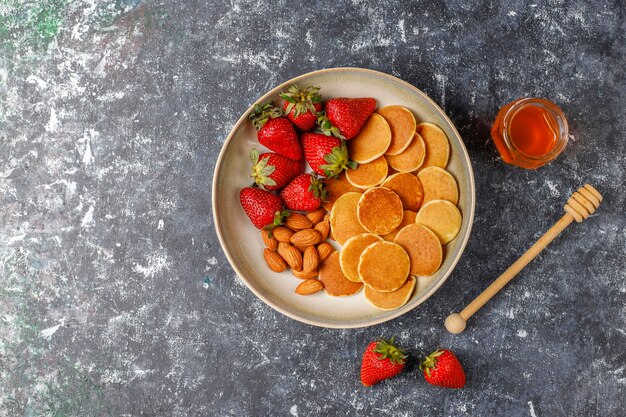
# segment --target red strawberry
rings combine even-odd
[[[361,128],[365,122],[374,111],[376,107],[376,100],[373,98],[334,98],[327,101],[325,107],[325,113],[329,121],[339,130],[346,140],[351,139],[358,134]]]
[[[325,194],[322,182],[314,175],[306,173],[298,176],[294,179],[281,191],[280,196],[286,207],[291,210],[304,211],[310,211],[315,210],[321,206],[321,201],[325,198]]]
[[[392,337],[389,341],[382,339],[373,342],[368,345],[365,351],[362,359],[361,374],[361,381],[364,386],[371,386],[383,380],[393,377],[402,371],[405,365],[407,355],[405,354],[404,350],[400,349],[394,345],[395,337]]]
[[[315,127],[317,119],[317,113],[321,111],[323,107],[321,101],[321,97],[319,93],[320,88],[310,86],[305,89],[300,89],[297,85],[293,85],[286,91],[278,95],[284,100],[283,109],[291,121],[302,131],[308,131]]]
[[[269,228],[282,224],[283,217],[287,215],[283,209],[283,204],[280,198],[276,195],[261,189],[253,187],[245,187],[240,192],[240,202],[242,207],[252,222],[258,229]]]
[[[420,364],[420,368],[423,372],[424,377],[426,381],[433,385],[450,388],[463,388],[466,383],[466,375],[460,363],[456,357],[451,351],[445,350],[437,350],[431,354]]]
[[[358,165],[349,159],[347,149],[345,142],[337,138],[318,133],[304,133],[302,136],[302,144],[304,149],[305,159],[313,170],[320,175],[327,177],[332,177],[337,175],[346,168],[355,169]]]
[[[294,160],[300,160],[302,156],[302,152],[298,140],[296,132],[293,125],[288,119],[283,116],[282,110],[268,103],[262,106],[256,103],[253,112],[248,116],[257,130],[257,136],[259,143],[273,151]]]
[[[301,160],[295,161],[291,159],[275,153],[264,153],[260,155],[256,149],[250,150],[250,157],[252,161],[252,172],[251,176],[260,188],[268,190],[279,190],[295,177],[304,171],[304,167]]]

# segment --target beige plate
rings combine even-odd
[[[451,273],[462,253],[469,238],[474,215],[475,197],[473,173],[467,151],[454,125],[439,107],[421,91],[406,82],[386,74],[370,70],[355,68],[336,68],[312,72],[295,78],[278,86],[259,98],[256,102],[265,102],[275,99],[278,93],[294,83],[303,86],[313,85],[321,87],[321,93],[325,99],[333,97],[375,97],[379,107],[396,104],[407,107],[415,114],[417,122],[427,121],[434,123],[442,128],[450,139],[451,155],[447,168],[458,181],[460,198],[458,206],[463,216],[463,223],[459,234],[446,248],[446,255],[439,271],[431,277],[419,278],[413,296],[403,307],[392,311],[380,311],[371,306],[365,299],[362,292],[352,296],[339,298],[326,296],[323,292],[310,298],[295,294],[294,289],[301,282],[286,271],[283,276],[269,270],[262,259],[263,245],[259,231],[253,227],[239,204],[239,190],[250,184],[249,174],[250,162],[247,156],[252,147],[260,149],[254,129],[247,118],[252,106],[240,118],[226,140],[217,161],[214,173],[212,194],[213,216],[217,234],[223,249],[234,270],[253,293],[276,310],[292,318],[312,325],[334,328],[350,328],[363,327],[380,323],[402,315],[422,303],[438,289]]]

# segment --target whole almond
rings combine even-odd
[[[273,237],[279,242],[289,242],[294,232],[290,229],[286,227],[282,226],[278,226],[273,229],[272,232]]]
[[[295,290],[296,293],[302,295],[311,295],[316,293],[323,289],[323,285],[322,282],[316,279],[308,279],[297,286]]]
[[[320,232],[314,229],[303,229],[293,234],[290,240],[291,243],[297,246],[301,246],[306,247],[310,246],[315,245],[322,241]]]
[[[267,248],[273,251],[276,251],[278,245],[278,241],[277,241],[274,236],[270,237],[270,231],[262,228],[261,232],[262,238],[264,243]]]
[[[292,274],[297,278],[306,280],[311,279],[318,277],[320,271],[316,269],[316,270],[308,272],[292,270]]]
[[[317,247],[319,262],[320,263],[326,260],[334,250],[331,244],[330,244],[326,242],[323,242],[319,244],[318,243]]]
[[[314,211],[308,212],[305,216],[310,220],[313,225],[315,225],[324,219],[325,214],[326,216],[326,211],[323,207]]]
[[[301,252],[294,246],[286,243],[280,242],[278,248],[278,252],[289,266],[296,271],[301,271],[303,266],[303,260]]]
[[[319,259],[318,255],[317,250],[314,246],[310,246],[305,249],[303,256],[303,272],[311,272],[317,270],[319,263]]]
[[[285,221],[285,225],[289,228],[294,231],[311,228],[313,226],[310,220],[305,216],[299,213],[292,213],[286,217]]]
[[[318,231],[320,233],[322,242],[328,238],[330,231],[330,223],[325,220],[318,223],[314,226],[314,229]]]
[[[268,266],[272,271],[277,272],[283,272],[287,267],[287,266],[283,258],[276,252],[266,248],[263,254],[265,260]]]

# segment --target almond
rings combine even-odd
[[[273,229],[272,232],[273,237],[279,242],[289,242],[293,233],[293,231],[286,227],[282,226],[278,226]]]
[[[311,295],[316,293],[323,289],[323,285],[322,282],[316,279],[308,279],[297,286],[295,290],[296,293],[302,295]]]
[[[311,279],[317,278],[319,274],[319,270],[309,271],[311,272],[298,271],[292,270],[292,274],[296,277],[300,279],[306,280]]]
[[[303,260],[301,252],[294,246],[284,242],[280,242],[278,248],[278,252],[289,266],[296,271],[301,271],[303,264]]]
[[[291,243],[296,246],[308,247],[309,246],[315,245],[322,241],[321,234],[317,231],[313,229],[303,229],[293,234],[290,240]]]
[[[278,241],[277,241],[274,236],[270,237],[270,231],[262,228],[261,232],[262,238],[264,243],[267,248],[273,251],[276,251],[278,245]]]
[[[268,266],[272,271],[277,272],[283,272],[287,267],[286,263],[280,255],[276,252],[266,248],[263,254],[265,260]]]
[[[314,246],[308,246],[304,252],[303,259],[303,272],[311,272],[317,270],[319,263],[319,259],[318,255],[317,250]]]
[[[331,244],[330,244],[326,242],[321,242],[317,247],[319,262],[320,263],[324,261],[333,253],[334,249]]]
[[[286,217],[285,221],[285,225],[290,229],[294,231],[311,228],[313,226],[311,222],[308,218],[303,215],[299,213],[293,213]]]
[[[316,230],[320,233],[321,237],[321,241],[325,241],[328,237],[330,232],[330,224],[328,221],[324,220],[316,224],[314,228]]]
[[[315,225],[324,219],[325,213],[326,215],[326,211],[323,207],[314,211],[308,212],[305,216],[310,220],[313,225]]]

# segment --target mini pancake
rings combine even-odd
[[[432,166],[418,172],[417,176],[422,186],[424,194],[422,205],[426,204],[428,201],[437,200],[447,200],[456,205],[458,202],[459,194],[457,182],[453,176],[447,171],[439,167]]]
[[[324,188],[326,192],[326,199],[322,203],[323,207],[330,212],[336,200],[344,194],[348,192],[355,192],[362,193],[362,190],[359,189],[350,184],[346,178],[345,172],[343,172],[336,178],[326,178],[323,180],[324,184]]]
[[[396,309],[406,304],[410,298],[416,285],[416,279],[410,275],[409,277],[399,289],[391,292],[379,292],[367,286],[365,286],[364,292],[366,300],[374,307],[378,309],[387,311]]]
[[[365,189],[379,185],[386,179],[388,170],[386,159],[382,155],[380,157],[368,163],[358,165],[357,169],[350,169],[346,171],[346,179],[354,186],[358,188]]]
[[[358,269],[358,274],[361,281],[369,287],[380,292],[388,292],[395,291],[403,285],[409,275],[410,265],[410,261],[409,256],[401,246],[391,242],[382,241],[371,244],[361,253]]]
[[[416,129],[416,121],[412,112],[404,107],[396,105],[381,108],[376,112],[385,118],[391,129],[391,143],[385,153],[389,155],[397,155],[403,152],[410,144],[414,136]]]
[[[422,166],[425,158],[426,150],[424,141],[419,134],[415,133],[414,138],[406,149],[401,153],[397,155],[384,155],[390,167],[399,172],[411,172],[415,171]]]
[[[402,221],[398,227],[388,234],[381,236],[383,239],[388,241],[393,242],[398,232],[407,225],[415,223],[417,212],[409,210],[404,210],[403,217]]]
[[[359,282],[354,282],[347,279],[342,272],[339,260],[339,252],[335,251],[321,264],[319,271],[319,280],[323,283],[325,292],[329,295],[334,296],[348,296],[357,293],[363,286],[363,284]]]
[[[392,133],[390,127],[385,118],[378,114],[373,113],[367,120],[357,135],[347,142],[348,151],[350,159],[360,164],[372,161],[383,155],[387,151],[392,139]]]
[[[371,233],[382,235],[389,233],[395,229],[402,221],[403,213],[403,208],[402,203],[398,195],[389,189],[382,187],[375,187],[365,191],[358,202],[357,211],[358,220],[362,227]]]
[[[360,279],[358,275],[358,266],[361,254],[368,246],[382,240],[379,236],[373,234],[365,233],[353,237],[347,240],[341,249],[340,254],[340,264],[343,272],[347,279],[356,282],[360,282]]]
[[[397,194],[402,202],[404,209],[413,211],[417,211],[421,205],[424,194],[421,183],[415,175],[410,173],[398,173],[388,177],[383,183],[382,186],[388,188]]]
[[[458,208],[453,204],[446,200],[432,200],[422,206],[416,217],[415,223],[424,225],[436,234],[442,245],[446,244],[456,237],[461,227],[462,221],[462,216]]]
[[[443,256],[443,251],[442,246],[437,236],[431,230],[424,226],[419,224],[413,224],[405,227],[398,233],[395,239],[395,243],[401,246],[408,254],[410,258],[410,272],[412,275],[427,276],[434,274],[439,268],[442,262]]]
[[[365,233],[368,231],[362,227],[357,216],[357,206],[362,194],[354,192],[348,192],[337,199],[331,210],[330,219],[330,223],[333,237],[341,246],[350,238],[359,234]]]
[[[444,131],[439,127],[431,123],[424,122],[417,125],[416,131],[424,140],[426,151],[425,159],[422,165],[421,169],[431,166],[437,166],[445,169],[449,159],[450,149],[449,141]]]

